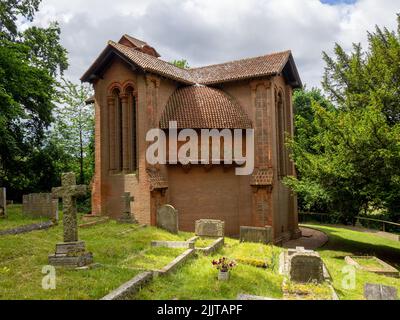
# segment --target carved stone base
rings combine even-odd
[[[61,243],[56,245],[56,253],[49,256],[49,265],[74,268],[84,267],[93,263],[93,257],[92,253],[86,251],[85,244],[82,240],[81,242]]]
[[[124,213],[122,217],[118,219],[118,222],[122,224],[138,224],[138,221],[134,218],[133,218],[131,214],[125,213]]]

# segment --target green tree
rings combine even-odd
[[[177,67],[178,67],[182,69],[189,69],[190,67],[187,61],[188,60],[182,59],[180,60],[175,60],[171,62],[171,63]]]
[[[91,87],[88,85],[77,85],[68,80],[63,79],[59,96],[59,105],[54,111],[55,124],[53,133],[59,144],[68,155],[72,156],[71,166],[79,175],[79,184],[89,183],[92,177],[94,164],[93,151],[94,123],[94,110],[93,105],[85,103],[93,94]]]
[[[389,124],[393,125],[400,122],[400,15],[398,15],[398,28],[397,32],[388,30],[387,28],[381,28],[377,26],[375,32],[368,32],[369,49],[364,52],[360,44],[354,44],[352,53],[348,53],[337,43],[335,47],[335,59],[324,52],[323,55],[326,65],[325,73],[322,84],[329,97],[336,103],[337,107],[343,110],[351,110],[365,107],[372,103],[377,107],[380,108],[387,118]]]
[[[41,1],[26,1],[8,0],[0,2],[0,184],[8,187],[10,196],[18,190],[29,190],[35,188],[32,169],[35,168],[32,162],[36,155],[41,153],[45,142],[44,134],[52,121],[52,112],[57,94],[57,85],[56,77],[67,68],[67,52],[60,44],[60,29],[55,22],[48,29],[34,28],[29,28],[24,32],[19,32],[16,21],[22,18],[32,21]]]
[[[10,40],[15,39],[18,35],[18,30],[16,22],[19,17],[22,17],[29,21],[33,21],[34,15],[38,10],[39,5],[42,0],[2,0],[0,3],[0,38],[6,38]]]
[[[289,144],[293,151],[293,157],[299,174],[297,178],[285,179],[288,185],[298,192],[305,208],[326,207],[328,211],[339,214],[343,222],[350,222],[355,215],[368,212],[372,209],[383,209],[389,211],[393,220],[398,220],[400,209],[400,146],[399,95],[400,35],[385,29],[376,28],[376,32],[369,34],[370,45],[368,52],[362,52],[360,45],[355,45],[352,53],[348,54],[337,44],[334,59],[325,54],[326,68],[323,83],[325,90],[334,103],[334,109],[317,97],[311,99],[311,108],[308,108],[308,99],[300,92],[295,103],[300,113],[296,117],[296,136]]]

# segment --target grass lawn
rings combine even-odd
[[[56,242],[62,242],[62,227],[60,226],[44,231],[38,231],[21,235],[0,237],[0,300],[11,299],[99,299],[132,278],[139,273],[141,268],[148,269],[155,269],[160,268],[174,259],[180,253],[169,249],[159,248],[155,250],[150,247],[150,240],[185,241],[194,235],[183,233],[173,235],[158,229],[150,227],[134,231],[132,225],[122,225],[111,221],[105,224],[79,230],[80,239],[86,241],[87,249],[94,253],[94,261],[101,264],[100,268],[84,271],[67,270],[57,268],[56,277],[57,290],[42,290],[42,283],[43,275],[41,270],[47,263],[47,256],[54,252]]]
[[[358,300],[363,299],[364,284],[368,283],[381,284],[397,287],[400,293],[400,279],[393,278],[360,270],[356,270],[356,287],[354,290],[344,289],[342,285],[343,278],[347,275],[342,273],[342,269],[347,265],[344,259],[347,256],[375,256],[388,263],[398,269],[400,268],[400,242],[381,237],[337,227],[314,225],[308,225],[308,226],[325,232],[329,237],[329,242],[322,248],[318,250],[332,275],[334,288],[341,299],[352,300]]]
[[[270,257],[279,255],[280,249],[275,247],[256,244],[240,244],[238,240],[226,239],[226,243],[225,247],[213,256],[205,256],[200,253],[198,259],[192,260],[181,268],[177,273],[164,277],[158,278],[149,285],[143,289],[133,298],[141,300],[159,300],[163,299],[196,300],[236,299],[237,295],[241,293],[278,298],[282,298],[282,293],[281,286],[283,278],[271,269],[264,269],[240,263],[231,273],[231,279],[227,282],[221,282],[217,280],[217,271],[212,267],[211,260],[225,256],[233,259],[266,260],[270,264]]]
[[[361,257],[356,257],[358,258],[353,258],[361,267],[377,269],[382,269],[383,267],[378,261],[373,258],[371,258],[365,257],[367,258]]]
[[[24,225],[32,224],[37,223],[49,221],[49,219],[47,218],[30,217],[22,214],[22,205],[11,205],[7,206],[7,219],[0,219],[0,230],[4,230],[11,229]]]
[[[204,237],[200,238],[196,241],[195,246],[197,248],[206,248],[212,245],[216,240],[217,239],[209,238],[202,238]]]
[[[51,229],[13,236],[0,236],[0,299],[99,299],[144,270],[161,269],[184,251],[184,249],[152,248],[150,244],[152,240],[169,241],[186,241],[193,237],[192,233],[181,233],[174,235],[154,227],[140,228],[136,226],[119,224],[113,221],[79,230],[80,239],[86,241],[87,249],[94,253],[95,262],[101,265],[96,269],[80,271],[57,268],[56,273],[56,290],[42,290],[42,268],[48,264],[47,257],[54,252],[56,243],[62,242],[62,228],[61,224]],[[182,299],[196,300],[235,299],[239,293],[282,299],[284,295],[282,288],[283,277],[277,273],[279,256],[283,249],[268,245],[241,243],[237,240],[226,238],[224,247],[211,257],[198,252],[198,258],[190,260],[175,273],[165,277],[158,277],[131,299],[155,300],[162,299]],[[341,284],[345,275],[341,270],[347,265],[344,260],[345,256],[376,256],[395,267],[400,268],[400,242],[338,227],[314,225],[309,225],[328,234],[329,238],[328,244],[318,250],[326,264],[333,278],[333,284],[341,299],[363,299],[363,288],[365,283],[377,283],[394,286],[400,290],[400,280],[360,270],[356,270],[356,289],[344,289]],[[297,285],[287,282],[284,288],[289,295],[287,299],[327,299],[331,296],[327,285]],[[210,262],[223,256],[237,260],[238,266],[232,271],[230,282],[221,282],[217,280],[217,272]],[[9,206],[9,219],[0,221],[0,228],[6,229],[39,221],[23,217],[21,213],[21,206]],[[214,241],[209,239],[201,239],[196,243],[196,247],[206,247]]]

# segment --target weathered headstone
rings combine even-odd
[[[30,216],[39,217],[47,217],[58,221],[58,208],[59,200],[53,198],[51,193],[40,193],[36,194],[29,194],[23,196],[23,213]]]
[[[173,206],[169,205],[164,205],[157,210],[157,226],[172,233],[177,234],[178,232],[178,212]]]
[[[310,250],[306,250],[302,247],[298,247],[295,249],[290,249],[283,252],[280,256],[280,262],[279,273],[288,276],[290,281],[301,283],[307,283],[314,282],[321,283],[325,281],[329,276],[329,275],[320,256],[317,252]]]
[[[196,221],[195,226],[195,232],[196,236],[205,237],[224,237],[225,231],[225,221],[207,219],[204,219]]]
[[[134,217],[131,212],[131,202],[135,201],[134,200],[134,197],[131,197],[130,192],[126,192],[122,197],[124,202],[124,209],[122,217],[119,220],[120,223],[133,224],[138,223]]]
[[[77,209],[76,202],[77,197],[86,195],[87,191],[87,185],[76,185],[75,173],[67,173],[62,175],[62,186],[51,190],[54,198],[62,198],[63,204],[63,217],[64,239],[64,243],[56,244],[56,254],[49,256],[49,264],[55,266],[78,267],[82,267],[91,264],[93,261],[93,255],[85,250],[85,243],[82,241],[78,241]]]
[[[6,188],[0,188],[0,219],[5,218],[6,218],[7,214],[7,209],[6,192]]]
[[[298,250],[295,252],[289,253],[289,276],[290,280],[294,282],[305,283],[315,282],[320,283],[324,282],[323,262],[321,258],[318,253],[311,251],[302,250]]]
[[[266,227],[262,228],[256,227],[251,227],[241,226],[240,229],[240,240],[241,242],[245,242],[260,243],[267,244],[272,242],[272,227]]]
[[[372,284],[366,283],[364,289],[364,296],[366,300],[397,300],[398,298],[398,293],[397,288],[389,286],[386,286],[378,284]]]

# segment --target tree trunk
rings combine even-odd
[[[82,131],[80,131],[80,184],[84,184],[84,180],[83,161],[84,163],[83,154],[83,144]]]

